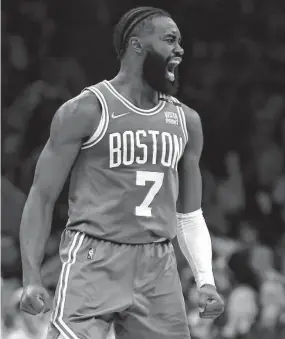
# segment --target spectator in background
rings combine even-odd
[[[255,129],[251,139],[251,149],[254,162],[251,162],[251,175],[246,177],[247,195],[246,214],[254,220],[259,229],[261,241],[269,245],[275,245],[284,229],[282,213],[285,203],[285,199],[284,168],[285,170],[284,153],[281,147],[281,139],[278,135],[279,124],[281,121],[281,116],[284,109],[284,100],[281,96],[275,95],[269,98],[255,113]]]
[[[280,239],[276,248],[276,254],[278,265],[277,263],[281,276],[283,277],[284,285],[285,283],[285,235],[284,232]]]
[[[221,181],[217,188],[217,193],[219,202],[225,214],[229,216],[237,214],[244,209],[245,205],[245,195],[242,176],[240,161],[238,153],[232,152],[228,152],[225,157],[225,166],[227,174],[227,178],[225,180]]]
[[[248,335],[256,319],[258,314],[257,295],[255,291],[251,288],[246,286],[241,285],[233,290],[229,297],[228,302],[226,308],[226,323],[221,333],[223,339],[249,339]]]
[[[1,272],[2,278],[7,279],[16,278],[20,279],[22,271],[21,264],[20,256],[19,245],[16,239],[11,235],[2,233],[1,244]]]
[[[31,58],[31,63],[34,65],[39,58],[40,60],[48,54],[49,45],[51,40],[53,36],[56,32],[56,27],[54,21],[49,17],[48,12],[48,5],[43,1],[35,1],[30,0],[26,1],[23,1],[18,8],[19,14],[24,22],[23,28],[26,39],[28,43],[29,54]]]
[[[7,14],[3,9],[1,15],[2,39],[1,44],[2,50],[1,60],[2,64],[1,70],[2,74],[1,78],[2,84],[1,92],[2,90],[2,107],[6,105],[11,103],[14,99],[15,94],[25,85],[27,74],[26,75],[29,60],[27,48],[26,43],[20,33],[11,31],[7,21],[8,21]],[[4,120],[8,112],[4,109],[2,112],[2,119]]]
[[[6,317],[10,317],[11,323],[7,331],[6,336],[2,339],[45,339],[46,337],[48,327],[48,323],[50,315],[49,313],[37,315],[37,316],[30,315],[24,312],[21,312],[19,309],[20,300],[22,292],[22,288],[15,290],[12,296],[8,305],[6,305]]]
[[[14,324],[13,322],[14,314],[13,312],[10,312],[10,306],[13,293],[19,288],[20,288],[20,281],[17,279],[5,279],[1,276],[1,339],[6,339],[8,335],[12,329]]]
[[[239,155],[235,152],[230,152],[225,155],[224,160],[225,175],[219,180],[215,179],[210,172],[204,171],[203,173],[205,177],[205,203],[204,212],[209,221],[212,230],[218,235],[222,235],[225,236],[230,234],[230,222],[244,209],[245,203],[245,193],[241,170]]]
[[[9,181],[6,177],[2,176],[1,179],[1,213],[1,217],[2,237],[4,233],[14,238],[14,239],[18,238],[19,228],[22,213],[26,199],[25,194]],[[2,245],[2,252],[3,250],[3,243]]]
[[[258,244],[249,248],[243,248],[237,251],[230,256],[228,263],[233,276],[234,280],[236,284],[243,284],[251,287],[258,291],[260,286],[264,279],[277,274],[275,266],[273,251],[269,248],[263,245]]]
[[[46,58],[42,65],[42,75],[41,80],[36,81],[26,87],[22,94],[18,96],[14,102],[10,107],[7,116],[6,126],[7,133],[3,143],[4,169],[10,177],[13,172],[12,179],[24,192],[28,192],[32,182],[34,168],[39,155],[43,146],[48,138],[50,125],[54,113],[60,105],[71,97],[71,94],[66,86],[66,79],[62,71],[60,61],[54,58]]]
[[[285,297],[284,286],[280,282],[276,281],[268,281],[263,282],[261,286],[260,293],[260,306],[257,321],[251,328],[246,337],[246,338],[251,339],[280,339],[285,337]]]
[[[260,314],[259,319],[257,325],[262,331],[273,332],[276,330],[277,333],[283,326],[283,331],[285,328],[285,291],[284,287],[281,282],[268,280],[262,283],[260,290]]]

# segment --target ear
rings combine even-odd
[[[142,44],[139,38],[137,37],[131,37],[130,40],[129,44],[136,53],[141,54],[143,53],[144,49]]]

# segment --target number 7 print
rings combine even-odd
[[[137,171],[136,174],[136,185],[141,186],[145,186],[147,181],[153,182],[153,184],[147,194],[145,198],[141,204],[135,208],[135,215],[138,216],[151,217],[152,215],[152,207],[150,207],[150,205],[159,191],[162,185],[164,176],[164,173],[159,172],[141,171]]]

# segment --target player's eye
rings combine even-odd
[[[173,44],[176,40],[176,38],[174,37],[170,37],[172,36],[168,37],[167,36],[166,40],[168,43]]]

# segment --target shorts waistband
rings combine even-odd
[[[166,238],[162,238],[157,240],[153,242],[147,243],[127,243],[117,242],[109,239],[105,239],[93,236],[93,235],[86,234],[86,236],[90,237],[98,241],[100,241],[116,245],[127,246],[135,246],[152,245],[160,245],[169,244],[170,242],[170,240]]]
[[[170,240],[165,238],[164,239],[160,239],[157,241],[152,242],[148,243],[127,243],[117,242],[112,240],[99,238],[95,237],[92,237],[95,239],[99,241],[101,241],[109,243],[116,245],[123,246],[133,246],[131,247],[137,246],[154,245],[160,245],[169,244],[170,242]]]
[[[151,242],[143,243],[130,243],[115,241],[110,239],[106,239],[98,237],[92,234],[87,233],[83,231],[67,228],[65,228],[64,232],[80,233],[85,235],[85,236],[93,239],[99,241],[106,242],[118,245],[128,245],[132,246],[143,245],[162,244],[166,244],[171,243],[171,240],[167,238],[163,237]]]

